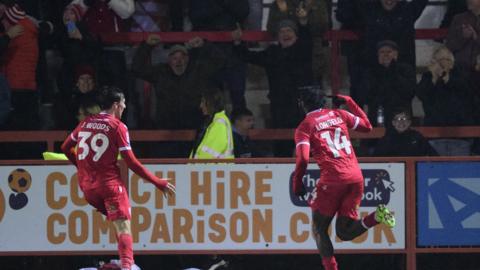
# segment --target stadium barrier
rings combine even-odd
[[[68,131],[2,131],[0,134],[0,143],[19,142],[39,142],[46,143],[48,151],[55,151],[55,143],[62,142],[68,136]],[[196,131],[192,130],[130,130],[130,139],[134,142],[157,142],[180,141],[192,141],[195,137]],[[428,138],[476,138],[480,137],[480,126],[465,126],[461,127],[413,127]],[[249,132],[250,139],[256,141],[293,140],[294,129],[254,129]],[[364,133],[352,131],[350,133],[352,139],[377,139],[382,137],[385,132],[385,128],[374,128],[370,133]]]
[[[167,200],[151,185],[140,179],[121,165],[122,173],[129,188],[136,254],[297,254],[316,254],[315,244],[310,234],[310,213],[304,199],[294,196],[289,188],[295,160],[288,158],[271,159],[239,159],[228,162],[224,160],[197,160],[174,159],[144,160],[146,166],[158,175],[174,179],[177,189],[177,198]],[[397,216],[397,225],[393,230],[380,226],[350,242],[343,242],[333,237],[338,254],[405,254],[407,270],[417,270],[417,255],[424,253],[480,253],[478,206],[480,190],[480,157],[434,158],[359,158],[365,179],[365,192],[360,211],[363,216],[380,203],[387,203]],[[0,161],[0,177],[9,181],[0,181],[0,225],[3,229],[0,238],[0,256],[23,255],[47,255],[116,254],[112,228],[107,225],[104,218],[89,207],[79,191],[74,167],[64,162],[30,161]],[[319,174],[316,164],[311,163],[303,180],[310,193]]]

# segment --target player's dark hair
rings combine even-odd
[[[234,123],[238,120],[245,116],[253,116],[253,114],[249,109],[245,107],[240,107],[242,108],[237,108],[232,111],[231,115],[230,119],[231,118],[232,123]]]
[[[115,102],[120,102],[125,97],[122,90],[116,87],[112,86],[105,86],[100,89],[98,94],[97,97],[97,101],[101,109],[104,110],[110,109]]]
[[[325,103],[325,95],[321,89],[321,88],[322,87],[314,85],[316,86],[308,86],[300,87],[299,90],[299,100],[302,101],[304,106],[307,111],[311,111],[320,108],[324,107]]]

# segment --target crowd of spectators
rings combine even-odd
[[[95,102],[96,89],[103,85],[113,85],[122,88],[131,103],[130,126],[145,129],[174,130],[195,129],[199,135],[196,141],[161,144],[157,152],[159,156],[182,157],[195,156],[202,139],[221,111],[230,116],[234,157],[251,157],[259,155],[248,136],[254,120],[245,94],[248,63],[265,69],[268,85],[269,113],[267,117],[267,128],[286,129],[295,128],[303,116],[297,105],[298,89],[304,86],[327,84],[319,71],[329,65],[320,52],[328,44],[323,38],[326,31],[332,28],[332,14],[341,24],[341,28],[359,33],[361,39],[342,43],[342,51],[346,57],[350,84],[349,93],[367,112],[373,126],[386,126],[386,135],[377,143],[369,144],[369,152],[378,155],[441,155],[470,154],[474,141],[450,139],[428,140],[409,127],[413,124],[429,126],[480,125],[480,0],[449,1],[441,27],[449,28],[446,40],[440,42],[423,74],[418,70],[415,52],[415,24],[427,5],[428,0],[401,1],[397,0],[338,0],[335,8],[330,0],[274,0],[269,7],[266,29],[275,40],[261,49],[242,40],[244,29],[260,30],[262,1],[244,0],[168,1],[170,17],[170,31],[231,31],[232,42],[214,43],[196,36],[184,44],[168,44],[155,34],[149,34],[129,58],[130,48],[122,45],[105,45],[101,34],[130,32],[136,5],[134,0],[0,0],[0,130],[71,129],[87,115],[99,112]],[[202,105],[213,90],[221,92],[229,103],[222,105],[220,111],[202,112]],[[136,79],[151,82],[153,90],[148,101],[142,100],[134,89]],[[276,141],[271,152],[275,156],[293,156],[293,142]],[[48,52],[54,50],[61,58],[61,68],[54,74],[47,74]],[[412,115],[412,101],[416,96],[421,102],[425,116],[421,119]],[[165,62],[152,58],[159,46],[165,49]],[[392,140],[411,146],[389,150]],[[139,113],[148,105],[147,121]]]

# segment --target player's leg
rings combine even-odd
[[[112,221],[116,230],[118,245],[118,250],[121,263],[122,269],[126,269],[130,270],[132,265],[134,264],[133,253],[133,242],[131,234],[131,227],[130,220],[122,219]]]
[[[126,269],[130,270],[132,265],[134,264],[133,251],[133,243],[131,231],[130,216],[130,206],[129,199],[124,186],[122,185],[113,185],[102,188],[106,196],[105,201],[105,207],[107,211],[107,219],[113,222],[116,232],[118,244],[118,251],[121,263],[122,269]]]
[[[314,194],[316,194],[314,199],[310,203],[312,210],[312,231],[320,254],[322,258],[322,264],[326,270],[337,270],[337,264],[334,255],[333,245],[328,234],[328,230],[333,218],[339,209],[341,204],[341,199],[345,189],[345,185],[341,184],[325,183],[318,183]]]
[[[370,228],[380,223],[383,223],[390,227],[395,226],[395,220],[393,216],[387,208],[381,205],[373,212],[361,220],[358,219],[358,209],[360,205],[363,193],[363,183],[354,183],[348,185],[349,187],[344,196],[339,210],[336,225],[336,233],[339,238],[344,241],[351,241],[362,234]]]
[[[327,216],[323,215],[316,211],[312,211],[312,231],[317,247],[318,251],[322,258],[322,264],[326,270],[337,270],[337,264],[334,256],[334,252],[333,245],[330,238],[328,234],[328,229],[332,221],[333,216]]]

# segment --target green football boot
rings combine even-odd
[[[396,223],[395,218],[393,214],[385,205],[382,204],[378,206],[375,212],[375,220],[380,223],[383,224],[384,224],[390,228],[392,228],[394,227]]]

